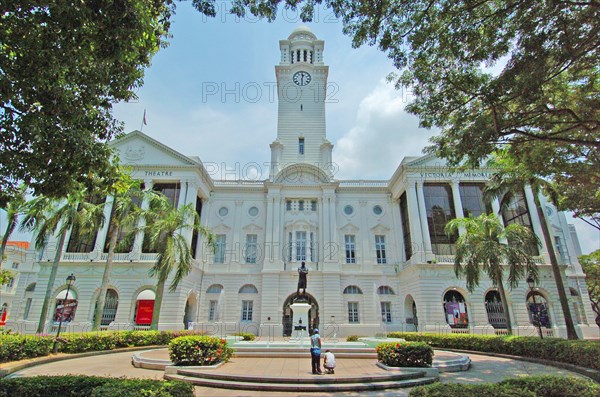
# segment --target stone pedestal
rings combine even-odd
[[[292,339],[301,339],[309,337],[309,321],[308,314],[311,307],[307,302],[296,302],[289,306],[293,312],[292,321]]]

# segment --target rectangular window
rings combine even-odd
[[[179,202],[180,190],[180,183],[154,183],[152,189],[153,191],[161,193],[166,196],[167,200],[173,208],[177,208]],[[142,252],[147,253],[157,253],[157,247],[151,244],[149,237],[146,233],[143,240]]]
[[[387,262],[386,255],[385,236],[383,235],[376,235],[375,238],[377,263],[380,264],[386,264]]]
[[[523,192],[520,192],[512,194],[508,194],[502,199],[501,208],[502,218],[505,226],[515,223],[528,227],[533,232],[532,224],[525,196]],[[539,255],[539,249],[537,244],[533,244],[530,251],[530,254],[535,256]]]
[[[224,263],[225,261],[226,236],[225,234],[217,234],[216,237],[215,246],[215,250],[214,263]]]
[[[286,203],[286,209],[287,211],[291,211],[292,209],[292,202],[291,200],[287,200]]]
[[[24,320],[28,320],[28,318],[32,303],[32,298],[27,298],[23,318]]]
[[[10,279],[6,285],[6,289],[9,289],[13,287],[14,283],[14,278]]]
[[[563,246],[561,238],[559,236],[555,236],[555,242],[556,248],[558,252],[562,262],[562,264],[566,264],[568,263],[565,251],[563,248]]]
[[[485,186],[484,184],[476,183],[460,183],[459,188],[460,196],[463,209],[464,217],[468,218],[470,216],[477,217],[484,213],[490,213],[491,209],[486,206],[483,199],[483,190]]]
[[[13,268],[11,269],[18,269],[20,264],[16,262],[13,262],[11,267]]]
[[[299,138],[299,153],[300,155],[304,155],[305,143],[304,138]]]
[[[355,252],[355,235],[345,235],[345,257],[346,263],[356,263]]]
[[[292,260],[293,247],[292,232],[289,232],[288,237],[288,262],[291,262]]]
[[[299,200],[298,203],[298,210],[300,211],[304,211],[304,200]]]
[[[456,217],[454,209],[452,192],[449,184],[430,184],[428,183],[423,186],[423,190],[428,224],[433,253],[437,255],[455,255],[455,243],[459,233],[448,236],[445,232],[445,227],[448,222]]]
[[[407,194],[404,192],[400,198],[400,209],[401,213],[402,229],[404,240],[404,245],[405,261],[408,261],[412,256],[412,245],[410,229],[410,223],[408,213]]]
[[[248,300],[244,300],[243,302],[242,300],[242,316],[241,320],[244,321],[252,321],[253,315],[253,301]]]
[[[391,302],[380,302],[381,310],[382,322],[386,323],[390,323],[392,322],[391,309]]]
[[[193,231],[191,243],[192,256],[193,258],[198,259],[197,254],[198,254],[197,249],[199,234],[198,230],[194,229]],[[201,219],[202,205],[202,200],[200,197],[196,197],[196,199],[195,210],[199,220]]]
[[[82,232],[82,225],[77,222],[73,225],[67,246],[66,252],[87,253],[94,251],[97,235],[97,230]],[[87,203],[94,205],[100,205],[105,202],[106,198],[105,196],[95,195],[87,198]],[[82,210],[82,205],[79,203],[78,210]]]
[[[246,263],[250,263],[252,264],[256,263],[257,253],[257,235],[255,234],[248,234],[246,240]]]
[[[315,262],[316,254],[315,248],[314,233],[312,232],[310,232],[310,247],[309,245],[310,251],[310,260],[311,262]]]
[[[316,211],[317,209],[317,202],[316,200],[312,200],[311,203],[311,211]]]
[[[208,320],[211,321],[215,321],[216,319],[217,301],[215,300],[211,300],[209,303],[209,307]]]
[[[358,302],[348,302],[348,322],[351,323],[359,323],[359,321]]]
[[[296,261],[306,261],[306,232],[304,231],[297,231],[296,234]]]

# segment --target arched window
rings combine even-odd
[[[453,328],[466,328],[468,325],[468,317],[466,307],[465,300],[462,294],[455,290],[449,290],[444,295],[444,305],[443,305],[447,323]]]
[[[210,286],[209,286],[206,292],[207,293],[221,293],[223,290],[223,286],[219,284],[214,284]]]
[[[546,298],[538,292],[534,291],[535,292],[530,292],[527,296],[527,306],[529,317],[530,323],[535,326],[539,326],[547,328],[551,328],[551,320],[549,316],[548,304]]]
[[[32,283],[30,284],[26,287],[25,292],[34,292],[36,287],[36,283]]]
[[[107,289],[106,293],[103,311],[102,313],[102,317],[100,325],[103,326],[107,326],[115,320],[117,310],[118,306],[118,293],[113,289]]]
[[[351,286],[348,286],[344,289],[343,294],[361,294],[363,293],[361,289],[357,286],[353,285],[349,285]]]
[[[250,284],[246,284],[241,287],[239,291],[240,294],[257,294],[258,292],[257,288],[254,285]]]
[[[380,286],[377,291],[377,294],[382,295],[395,295],[395,293],[391,287],[387,286]]]
[[[485,297],[485,305],[489,324],[494,328],[505,329],[507,328],[507,323],[500,295],[498,291],[494,290],[490,290]]]

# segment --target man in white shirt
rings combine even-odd
[[[326,370],[328,374],[334,374],[334,369],[336,365],[335,356],[329,349],[325,352],[323,365]]]

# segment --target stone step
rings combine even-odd
[[[423,377],[415,379],[409,379],[398,381],[383,381],[359,383],[318,383],[314,382],[309,384],[303,383],[290,383],[286,384],[276,383],[267,383],[268,379],[263,379],[262,383],[248,382],[236,380],[226,380],[202,378],[190,377],[179,375],[165,375],[165,379],[186,381],[197,386],[241,390],[260,391],[283,392],[341,392],[364,391],[405,388],[428,384],[438,381],[438,377]]]
[[[322,375],[315,375],[304,377],[272,377],[230,374],[203,370],[187,369],[177,369],[177,375],[189,378],[196,378],[229,381],[235,381],[248,383],[291,384],[322,384],[363,383],[374,383],[388,381],[401,381],[421,378],[425,376],[425,371],[415,372],[410,371],[376,375],[366,375],[355,377],[332,376]]]
[[[310,351],[272,351],[236,351],[234,354],[235,357],[243,357],[247,358],[252,357],[256,358],[261,357],[295,358],[303,358],[310,357]],[[357,358],[366,359],[370,358],[377,359],[377,354],[373,352],[342,352],[344,353],[335,352],[335,356],[338,358]]]

